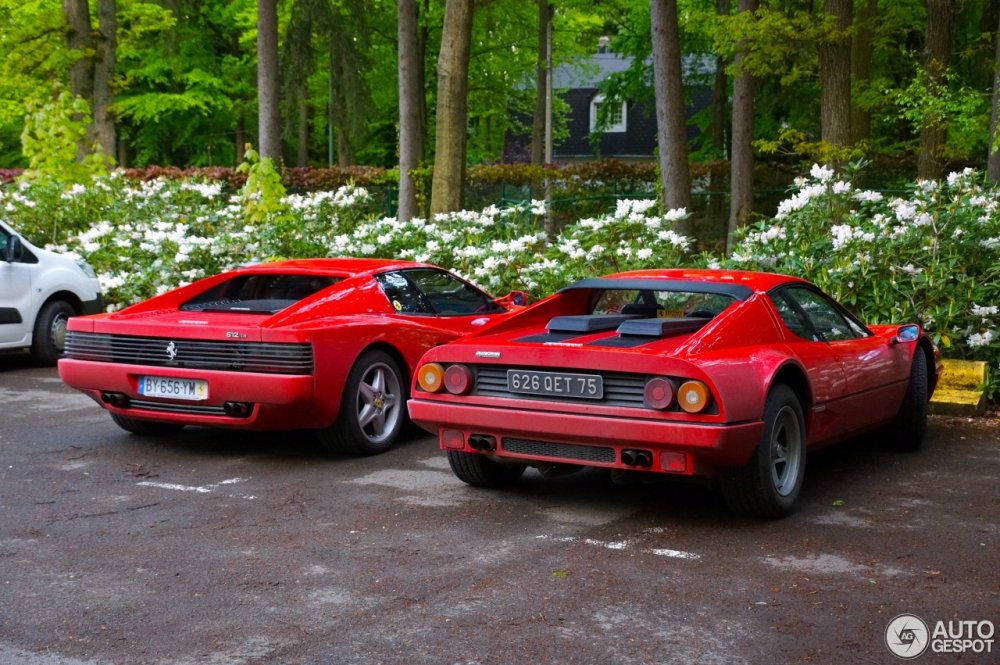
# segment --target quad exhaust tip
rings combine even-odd
[[[248,417],[252,413],[253,406],[251,403],[232,401],[228,401],[223,404],[223,410],[226,415],[231,417],[244,418]]]
[[[628,466],[633,466],[647,468],[652,466],[653,457],[651,452],[646,450],[640,450],[626,449],[621,452],[621,463]]]
[[[101,400],[106,404],[119,408],[128,408],[131,399],[123,393],[106,391],[101,393]]]
[[[468,441],[468,446],[474,450],[486,452],[494,452],[497,447],[497,441],[495,436],[474,434],[469,436]]]

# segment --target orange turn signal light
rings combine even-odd
[[[420,388],[425,391],[431,393],[439,392],[444,386],[444,369],[439,363],[429,363],[419,367],[417,375],[417,381]]]
[[[685,411],[689,413],[699,413],[708,407],[710,395],[708,388],[703,382],[695,380],[690,380],[683,383],[678,390],[677,396],[679,406]]]

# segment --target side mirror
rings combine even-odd
[[[7,244],[2,253],[0,253],[0,259],[7,262],[14,262],[21,258],[22,250],[22,246],[19,236],[13,235],[9,237]]]
[[[515,307],[521,307],[527,305],[527,295],[521,291],[512,291],[505,296],[495,299],[496,303],[506,308]]]
[[[916,341],[919,337],[919,326],[910,324],[912,325],[904,325],[899,327],[896,333],[890,340],[890,346],[894,346],[903,343]]]

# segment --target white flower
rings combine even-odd
[[[997,306],[980,306],[974,303],[973,304],[971,311],[974,316],[987,317],[997,315],[1000,310]]]
[[[832,179],[834,175],[834,170],[831,168],[814,164],[810,170],[810,174],[814,179],[824,183]]]
[[[641,260],[646,260],[652,257],[653,253],[653,249],[644,247],[636,251],[636,257]]]
[[[992,330],[988,330],[982,333],[974,333],[968,337],[967,342],[970,347],[973,348],[984,346],[988,346],[991,342],[993,340],[994,334]]]

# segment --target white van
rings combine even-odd
[[[74,315],[98,313],[105,310],[99,282],[92,268],[84,262],[38,248],[22,238],[7,224],[0,220],[0,350],[17,349],[29,349],[33,360],[38,365],[54,366],[64,348],[67,318]]]

